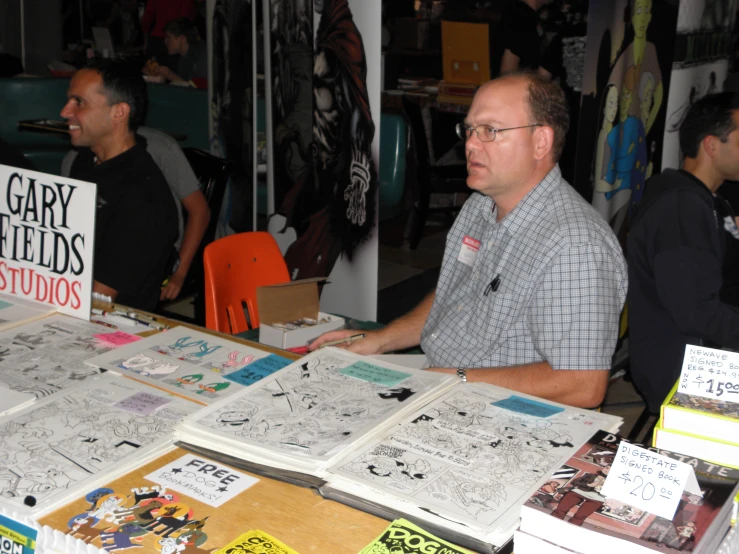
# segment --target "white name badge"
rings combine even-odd
[[[463,239],[459,254],[457,260],[471,267],[474,266],[481,244],[481,242],[469,236],[465,235]]]
[[[702,496],[693,468],[688,464],[623,441],[619,445],[617,453],[601,491],[602,496],[619,501],[661,517],[672,520],[683,492]]]
[[[691,345],[687,345],[677,391],[686,394],[730,402],[739,402],[739,353]]]

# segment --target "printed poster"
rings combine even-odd
[[[731,33],[737,11],[737,0],[719,0],[708,2],[701,0],[680,0],[674,58],[672,69],[671,84],[667,104],[667,118],[664,134],[664,145],[662,153],[662,167],[678,169],[684,160],[679,145],[679,131],[683,121],[693,103],[705,95],[721,92],[729,70],[729,58],[732,54],[733,37]]]
[[[4,189],[4,194],[0,194],[0,292],[11,294],[56,306],[61,313],[89,320],[93,279],[93,259],[97,186],[91,183],[23,169],[0,165],[0,183]]]
[[[667,0],[615,0],[611,2],[591,2],[588,17],[588,30],[576,164],[576,180],[579,190],[592,190],[592,203],[608,222],[623,242],[628,223],[643,195],[645,180],[660,171],[667,94],[670,89],[670,77],[678,7]]]

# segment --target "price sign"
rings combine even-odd
[[[661,517],[672,520],[682,495],[683,491],[702,496],[693,468],[687,464],[623,441],[619,445],[617,453],[601,491],[603,496],[617,500]]]
[[[691,345],[687,345],[677,392],[708,398],[732,402],[739,402],[739,353]]]

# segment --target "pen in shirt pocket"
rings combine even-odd
[[[488,296],[492,292],[496,292],[499,288],[501,280],[500,274],[497,274],[493,279],[487,286],[484,291],[484,296]]]

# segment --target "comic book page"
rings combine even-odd
[[[0,383],[13,390],[33,394],[38,398],[42,398],[76,385],[92,376],[100,374],[100,370],[85,364],[86,359],[111,350],[111,345],[96,339],[95,334],[105,333],[105,327],[68,316],[56,314],[0,333]]]
[[[52,508],[82,486],[116,472],[120,472],[171,442],[173,425],[198,408],[195,404],[116,375],[108,374],[89,378],[77,386],[36,402],[30,407],[0,419],[0,450],[2,457],[0,472],[0,492],[4,505],[23,514],[36,515]]]
[[[186,397],[206,405],[228,396],[243,387],[235,381],[228,379],[228,375],[239,371],[258,359],[266,357],[268,353],[236,342],[184,327],[177,327],[164,333],[160,333],[88,360],[88,364],[109,370]]]
[[[327,469],[329,487],[359,496],[368,491],[375,491],[375,497],[437,524],[460,522],[465,534],[470,530],[476,531],[478,537],[499,531],[512,533],[521,506],[542,480],[565,460],[599,428],[618,426],[620,418],[543,401],[497,387],[477,383],[461,385],[407,418],[388,433]],[[504,542],[509,537],[497,537]]]
[[[417,402],[434,397],[458,382],[455,377],[394,366],[334,348],[325,348],[314,352],[237,394],[188,419],[178,430],[178,438],[209,449],[217,441],[219,451],[244,459],[261,463],[283,462],[282,468],[295,469],[288,464],[295,462],[308,471],[319,467],[341,451],[361,440],[379,425],[390,425],[399,417],[418,406]]]

